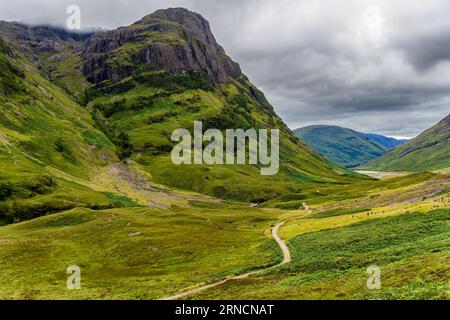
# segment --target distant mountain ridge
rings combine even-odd
[[[369,134],[358,132],[354,130],[337,126],[325,125],[314,125],[294,130],[295,135],[302,140],[316,151],[332,162],[351,168],[364,164],[371,160],[375,159],[386,153],[391,149],[407,141],[405,140],[400,140],[376,134]]]
[[[368,164],[364,168],[372,170],[387,171],[441,171],[449,172],[450,168],[450,114],[437,124],[410,141]]]
[[[377,141],[386,147],[390,149],[392,149],[398,146],[407,142],[409,140],[407,139],[398,139],[377,134],[367,133],[365,134],[372,139],[372,140]]]

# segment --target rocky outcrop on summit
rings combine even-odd
[[[230,78],[237,79],[241,74],[240,66],[229,58],[222,47],[218,45],[210,29],[209,23],[200,15],[183,8],[175,8],[173,9],[159,10],[147,16],[128,27],[122,27],[115,30],[96,34],[87,41],[83,54],[83,72],[90,82],[97,83],[107,80],[115,83],[137,72],[146,71],[164,71],[172,75],[188,72],[204,73],[212,83],[227,83]]]

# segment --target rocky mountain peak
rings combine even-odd
[[[115,83],[137,72],[148,71],[163,71],[173,75],[185,72],[192,72],[205,74],[212,83],[227,83],[230,78],[237,79],[241,74],[240,66],[229,58],[222,47],[217,43],[210,29],[208,21],[198,14],[182,8],[172,8],[157,11],[127,27],[123,27],[110,31],[96,34],[87,41],[83,56],[84,65],[83,70],[89,81],[97,83],[107,80]]]
[[[146,16],[135,24],[146,24],[150,25],[155,24],[162,24],[166,22],[170,22],[178,24],[189,30],[191,32],[199,39],[206,43],[213,44],[217,44],[215,39],[211,31],[210,26],[208,21],[199,14],[188,10],[184,8],[170,8],[159,10],[151,14]]]

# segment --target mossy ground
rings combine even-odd
[[[310,229],[300,234],[284,231],[291,234],[288,243],[293,253],[293,262],[275,271],[249,279],[230,282],[225,285],[191,297],[197,299],[371,299],[450,299],[449,269],[450,249],[450,209],[446,209],[398,215],[376,219],[372,218],[362,222],[351,222],[336,226],[331,219],[322,229],[316,227],[317,232]],[[376,265],[381,268],[381,289],[371,290],[367,288],[367,266]],[[308,219],[300,222],[306,224]]]
[[[281,258],[275,243],[265,231],[276,221],[276,213],[235,205],[228,205],[215,209],[196,208],[190,209],[158,210],[145,208],[123,209],[114,209],[103,211],[93,211],[86,209],[74,209],[67,212],[40,218],[23,223],[0,228],[0,263],[2,270],[0,285],[0,299],[157,299],[176,293],[180,290],[219,279],[227,275],[238,274],[246,270],[276,263]],[[82,289],[70,291],[66,287],[66,268],[71,265],[80,265],[82,274]]]

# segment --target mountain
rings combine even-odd
[[[434,126],[403,145],[396,148],[385,155],[367,164],[364,168],[371,170],[386,171],[444,171],[448,172],[450,168],[450,115]]]
[[[262,92],[257,89],[241,71],[239,65],[226,55],[224,50],[216,41],[206,20],[198,14],[181,8],[156,11],[129,26],[94,35],[86,41],[82,55],[84,76],[93,85],[86,93],[86,103],[98,124],[116,145],[122,143],[116,139],[122,133],[122,137],[127,137],[128,150],[123,150],[123,156],[136,162],[159,183],[172,187],[198,192],[223,198],[252,202],[262,202],[293,190],[299,190],[299,184],[347,181],[349,172],[328,162],[296,138],[276,114]],[[170,138],[172,132],[181,127],[191,131],[195,120],[203,121],[204,130],[209,128],[226,129],[270,128],[279,129],[281,133],[280,149],[281,167],[278,176],[262,177],[257,166],[231,165],[206,166],[202,165],[176,166],[171,162],[170,152],[174,145]]]
[[[108,32],[101,33],[89,38],[84,48],[84,72],[88,80],[94,83],[98,83],[106,80],[112,83],[117,83],[129,76],[144,72],[164,71],[172,75],[188,72],[203,74],[210,82],[225,84],[229,82],[229,78],[236,79],[240,77],[241,73],[240,67],[226,55],[224,49],[218,45],[210,29],[209,24],[202,16],[184,9],[157,10],[159,11],[145,17],[128,27],[124,27]]]
[[[316,151],[332,162],[348,167],[355,167],[379,157],[391,149],[405,142],[407,140],[399,140],[375,134],[371,134],[361,133],[350,129],[334,126],[319,125],[317,126],[310,126],[294,130],[295,135],[304,141]]]
[[[137,180],[148,179],[151,183],[228,199],[260,203],[288,194],[303,198],[302,191],[322,183],[349,183],[356,180],[357,175],[324,159],[295,137],[274,111],[262,92],[255,87],[242,72],[238,64],[228,57],[211,32],[208,22],[201,16],[185,9],[178,8],[157,11],[129,26],[95,34],[79,34],[48,26],[27,26],[16,23],[0,22],[2,74],[0,78],[0,177],[0,202],[4,223],[77,207],[102,208],[129,204],[132,199],[124,199],[121,188],[108,189],[112,182],[111,172],[123,168],[118,161],[143,173]],[[192,129],[195,120],[202,120],[205,129],[275,128],[280,130],[280,172],[274,176],[261,176],[259,167],[254,165],[202,165],[178,166],[171,163],[170,152],[175,144],[171,140],[171,133],[178,128]],[[119,172],[118,176],[130,178],[129,172]]]

